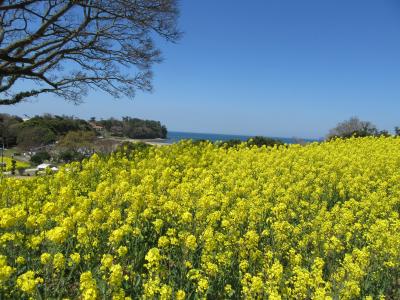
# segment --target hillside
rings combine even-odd
[[[3,139],[6,148],[13,147],[17,147],[24,150],[38,149],[55,143],[71,132],[92,132],[101,137],[116,136],[126,138],[148,139],[159,138],[165,138],[167,134],[167,128],[158,121],[147,120],[143,120],[136,118],[125,117],[120,120],[113,118],[99,121],[93,120],[89,121],[69,116],[60,116],[47,114],[40,116],[35,116],[29,119],[24,120],[17,116],[13,116],[5,114],[0,114],[0,143]]]

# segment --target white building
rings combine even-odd
[[[37,170],[41,171],[46,169],[48,168],[52,168],[50,169],[57,168],[53,165],[48,163],[43,163],[37,166]]]

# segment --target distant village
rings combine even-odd
[[[0,168],[5,175],[30,176],[50,171],[57,172],[60,165],[74,161],[79,161],[95,153],[108,154],[114,151],[123,143],[136,141],[151,142],[155,140],[163,141],[167,135],[167,128],[158,121],[146,120],[127,117],[120,119],[113,118],[98,120],[94,118],[87,120],[66,116],[59,116],[47,114],[30,118],[4,114],[0,114]]]

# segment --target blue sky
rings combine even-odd
[[[165,60],[154,68],[154,93],[138,93],[134,101],[126,99],[114,100],[109,95],[98,92],[90,93],[83,104],[76,106],[53,96],[42,96],[29,102],[10,107],[1,106],[0,111],[21,115],[32,115],[44,113],[64,114],[87,118],[94,116],[98,118],[129,116],[159,120],[171,130],[217,133],[315,138],[323,136],[338,122],[353,116],[373,122],[381,129],[391,129],[400,123],[400,1],[396,0],[251,0],[247,1],[217,0],[181,0],[180,28],[186,33],[177,44],[159,43]]]

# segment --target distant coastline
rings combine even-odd
[[[239,140],[245,141],[254,136],[244,135],[234,135],[224,134],[204,133],[184,132],[178,131],[168,131],[167,138],[161,141],[169,144],[178,142],[183,139],[204,140],[209,140],[214,142],[216,141]],[[297,143],[301,141],[306,143],[318,141],[320,140],[316,139],[290,138],[278,137],[271,137],[271,138],[280,140],[285,143],[290,144]]]
[[[113,138],[116,140],[121,140],[129,142],[141,142],[152,145],[159,146],[168,145],[172,144],[177,143],[182,140],[207,140],[212,142],[221,141],[237,140],[246,141],[255,136],[245,135],[224,134],[206,133],[185,132],[177,131],[168,131],[166,139],[160,138],[149,139],[145,139]],[[270,137],[276,140],[279,140],[287,144],[293,144],[300,143],[302,144],[322,141],[318,139],[288,138],[280,137]]]

